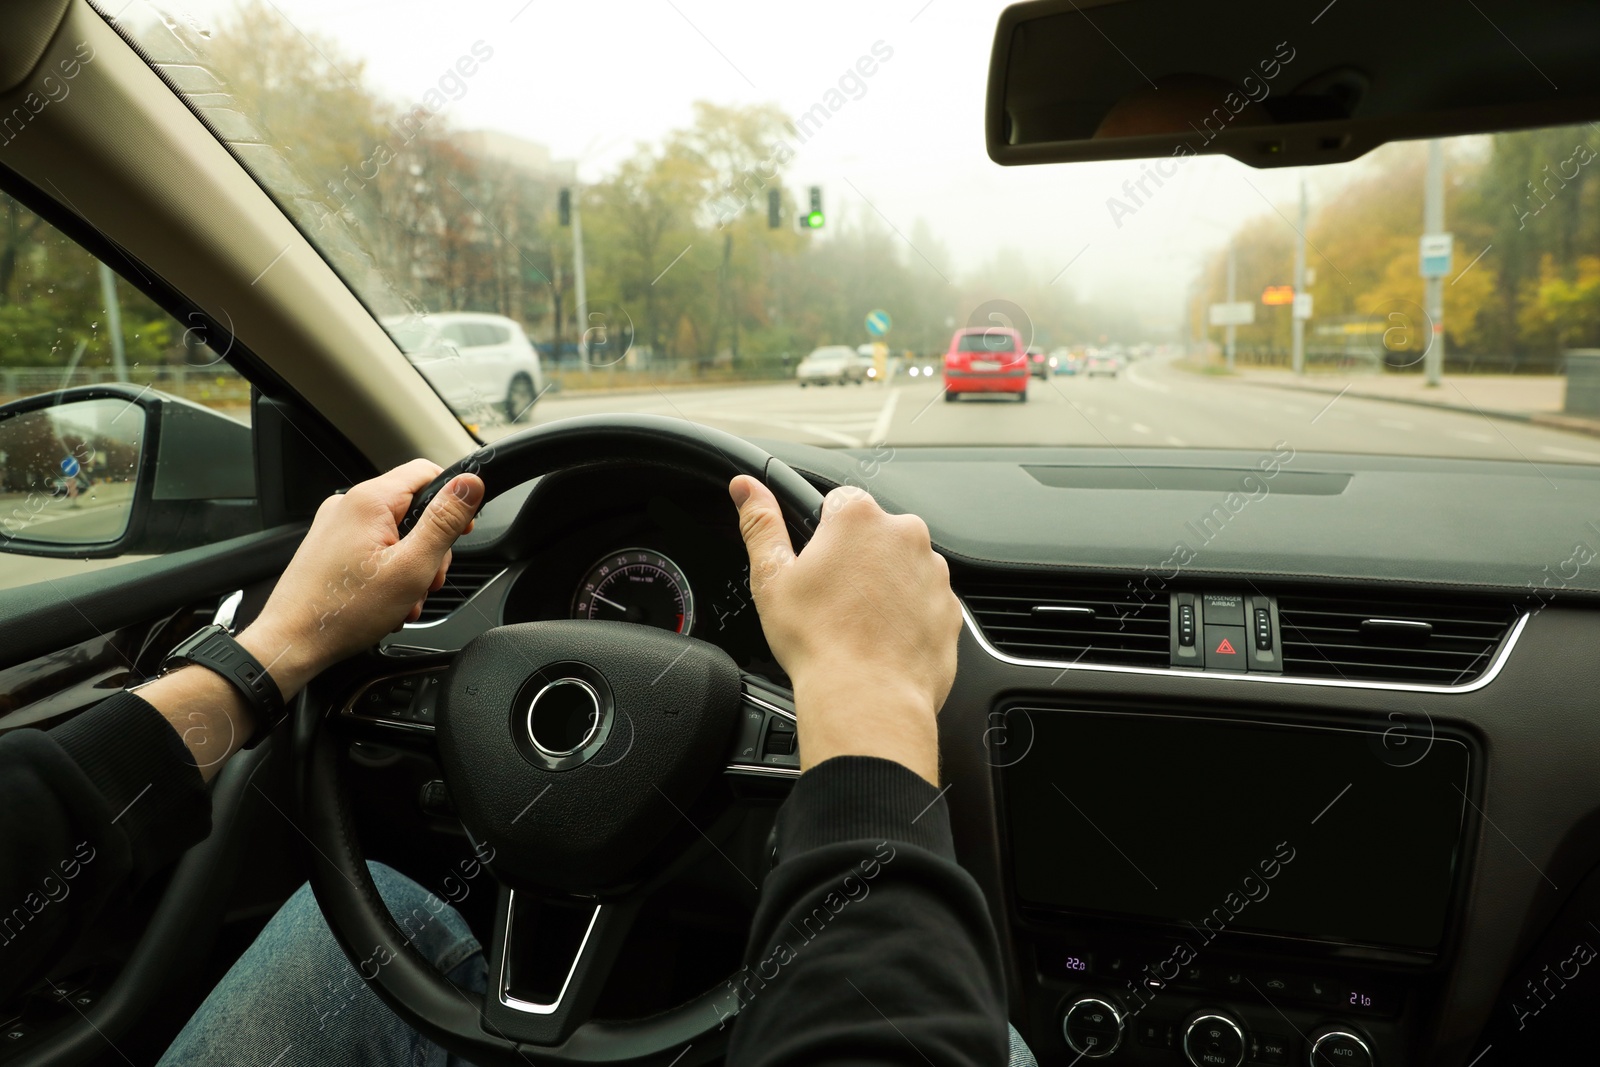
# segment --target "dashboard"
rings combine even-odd
[[[675,471],[618,468],[540,479],[495,502],[511,514],[501,527],[485,516],[500,544],[516,544],[515,552],[481,557],[463,550],[454,568],[464,573],[443,617],[429,617],[385,642],[389,647],[454,648],[490,625],[573,618],[636,622],[703,639],[724,649],[744,670],[786,687],[789,681],[767,647],[750,591],[748,559],[737,528],[737,516],[724,488]]]
[[[1238,481],[1266,470],[1249,454],[1148,451],[1137,460],[1078,449],[925,449],[865,454],[759,442],[822,487],[863,485],[889,510],[920,513],[946,557],[965,612],[957,679],[941,718],[942,762],[959,856],[987,894],[1008,960],[1014,1021],[1043,1065],[1458,1064],[1560,1061],[1589,1030],[1584,1008],[1600,990],[1589,969],[1600,901],[1600,721],[1592,694],[1600,689],[1600,577],[1568,566],[1600,513],[1600,478],[1587,469],[1403,458],[1301,455],[1245,508],[1227,503]],[[481,580],[442,616],[394,635],[393,648],[456,648],[489,625],[535,619],[624,617],[719,644],[745,669],[783,685],[749,598],[745,553],[724,487],[666,471],[597,468],[531,483],[490,503],[456,558]]]

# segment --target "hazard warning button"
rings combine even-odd
[[[1204,632],[1205,666],[1210,669],[1234,670],[1242,672],[1246,670],[1246,648],[1247,632],[1244,626],[1216,625],[1205,625]]]

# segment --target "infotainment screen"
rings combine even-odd
[[[1225,932],[1254,932],[1416,950],[1435,949],[1443,937],[1449,901],[1461,855],[1470,752],[1465,743],[1412,723],[1403,732],[1268,725],[1221,718],[1013,709],[1006,718],[1001,777],[1015,891],[1024,903],[1183,924],[1206,942]]]

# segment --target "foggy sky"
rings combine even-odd
[[[444,113],[457,129],[494,128],[546,144],[558,158],[578,159],[581,180],[600,179],[634,148],[690,121],[690,105],[700,98],[721,104],[775,103],[796,119],[819,103],[837,108],[810,125],[786,174],[790,189],[821,184],[830,219],[856,212],[879,214],[907,237],[921,218],[945,246],[957,271],[970,277],[1002,248],[1017,251],[1022,269],[1091,300],[1141,308],[1153,322],[1173,323],[1199,265],[1243,219],[1271,211],[1269,199],[1293,219],[1301,170],[1256,170],[1224,157],[1192,160],[1132,214],[1115,219],[1106,202],[1140,174],[1138,161],[1002,168],[988,160],[982,139],[986,74],[1000,0],[813,0],[800,4],[755,4],[733,0],[492,0],[272,0],[281,15],[302,32],[327,35],[366,61],[369,84],[396,101],[419,102],[479,40],[493,49],[493,57],[462,85]],[[1308,169],[1313,206],[1362,166],[1357,163]],[[192,0],[160,6],[214,27],[232,0]],[[136,18],[146,0],[136,0],[123,18]],[[1136,54],[1137,42],[1116,42]]]

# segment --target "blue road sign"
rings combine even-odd
[[[892,326],[892,320],[888,312],[880,309],[870,312],[866,317],[865,324],[868,333],[874,337],[881,337],[887,334]]]
[[[60,467],[64,476],[71,477],[76,477],[79,473],[81,468],[78,460],[72,456],[68,456],[61,461]]]
[[[1434,278],[1445,277],[1452,271],[1453,235],[1448,233],[1423,235],[1420,240],[1420,275],[1425,278]]]

